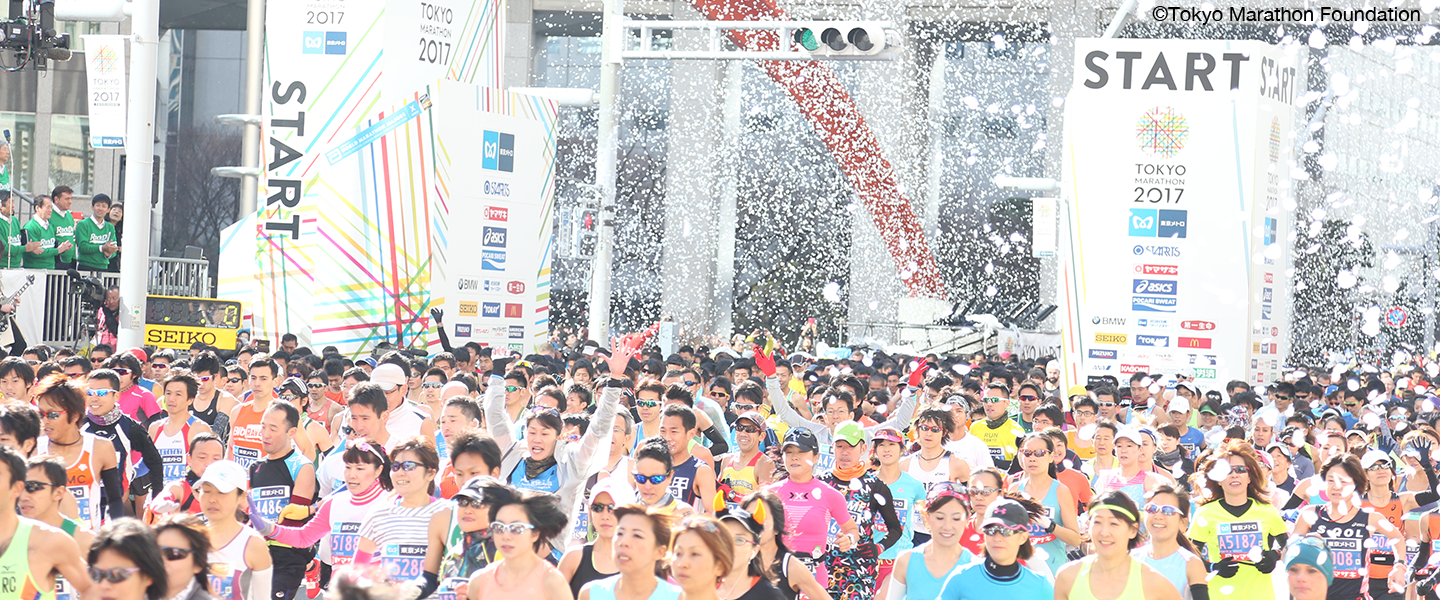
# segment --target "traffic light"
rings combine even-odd
[[[796,45],[816,56],[835,57],[859,57],[879,55],[891,47],[887,39],[886,23],[880,22],[820,21],[816,22],[797,22],[791,37]]]
[[[598,211],[594,209],[583,209],[578,212],[576,227],[578,234],[577,257],[583,259],[593,259],[598,241],[598,222],[599,218]]]

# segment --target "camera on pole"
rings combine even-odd
[[[57,33],[54,25],[55,17],[55,0],[37,0],[27,9],[25,0],[11,0],[9,4],[9,18],[0,22],[0,52],[12,51],[16,58],[13,65],[0,60],[0,69],[7,71],[18,71],[31,64],[37,70],[48,70],[48,60],[67,61],[71,59],[70,36],[66,33]]]

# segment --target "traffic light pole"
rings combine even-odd
[[[588,339],[598,341],[602,347],[609,348],[610,303],[613,260],[612,253],[616,207],[616,198],[618,122],[615,112],[623,34],[623,0],[603,0],[600,79],[600,92],[598,100],[598,127],[595,178],[600,191],[599,222],[597,226],[597,237],[592,269],[588,322]]]

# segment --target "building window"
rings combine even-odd
[[[76,195],[87,196],[93,194],[94,182],[94,151],[90,144],[88,117],[67,115],[52,115],[52,129],[50,141],[50,189],[62,184],[71,187]]]
[[[9,133],[11,141],[11,155],[7,165],[2,166],[9,176],[5,178],[9,180],[9,186],[28,194],[35,191],[31,181],[34,161],[35,119],[34,114],[0,112],[0,129]],[[0,137],[0,142],[5,138]]]

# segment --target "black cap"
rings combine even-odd
[[[991,504],[988,508],[984,519],[982,523],[982,527],[994,524],[998,524],[1010,530],[1018,530],[1025,529],[1030,521],[1030,515],[1023,505],[1011,499],[1001,499]]]
[[[782,446],[782,450],[793,445],[797,447],[803,452],[814,453],[818,452],[819,447],[818,440],[812,432],[803,427],[796,427],[790,429],[786,435]]]
[[[763,525],[757,521],[755,517],[748,511],[742,508],[735,507],[727,509],[717,519],[723,522],[729,521],[737,523],[754,536],[759,536],[763,530]]]

